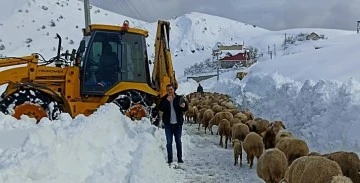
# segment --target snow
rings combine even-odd
[[[170,43],[174,67],[179,83],[178,94],[186,94],[196,91],[198,83],[183,76],[184,69],[211,57],[213,47],[218,42],[224,45],[230,45],[244,43],[248,47],[258,48],[260,53],[265,54],[252,67],[242,70],[228,70],[219,76],[219,81],[214,77],[200,82],[206,91],[213,91],[229,94],[240,108],[247,108],[257,116],[271,120],[282,120],[291,132],[308,143],[311,151],[316,151],[321,153],[339,150],[346,150],[360,153],[360,118],[358,114],[360,107],[360,76],[358,71],[360,54],[358,50],[360,42],[359,34],[352,31],[312,28],[305,28],[271,31],[220,17],[194,12],[169,20],[171,24]],[[34,120],[24,116],[19,121],[8,115],[0,114],[0,182],[262,182],[256,175],[256,160],[253,169],[249,169],[243,157],[243,167],[233,166],[233,157],[231,144],[226,150],[218,146],[219,136],[198,132],[196,125],[185,124],[183,132],[183,155],[185,163],[178,169],[169,168],[166,162],[165,134],[163,130],[150,125],[148,120],[131,121],[120,113],[117,107],[111,104],[107,104],[100,107],[98,111],[88,117],[81,115],[72,120],[68,114],[61,114],[61,118],[56,121],[43,120],[36,126]],[[57,53],[52,48],[57,46],[57,41],[54,37],[57,32],[63,37],[63,50],[76,48],[82,37],[81,32],[83,25],[83,5],[81,1],[70,0],[50,1],[17,0],[1,2],[2,6],[0,13],[0,45],[4,44],[6,50],[0,50],[0,55],[19,56],[39,52],[48,59]],[[149,33],[147,40],[149,59],[153,59],[153,45],[157,22],[145,22],[113,13],[93,6],[92,10],[92,22],[121,24],[127,18],[132,26],[148,29]],[[284,50],[282,46],[285,34],[291,36],[313,32],[326,35],[327,39],[315,41],[297,41]],[[235,78],[238,71],[247,71],[248,75],[241,81]],[[269,45],[272,52],[275,45],[276,53],[271,60],[267,53]],[[6,85],[0,85],[0,94],[5,90]],[[49,26],[51,19],[55,21],[56,27]],[[33,39],[32,43],[25,43],[27,38]],[[76,44],[69,44],[72,39]]]
[[[319,47],[323,47],[320,49],[316,49],[312,48],[311,50],[274,59],[272,62],[267,62],[253,66],[252,72],[273,73],[277,72],[282,75],[288,77],[301,81],[304,81],[308,79],[317,80],[325,79],[342,81],[344,82],[352,78],[360,80],[360,74],[355,69],[360,66],[358,60],[360,58],[360,54],[357,50],[360,45],[360,37],[357,35],[347,35],[349,36],[344,36],[338,39],[334,39],[315,44]]]
[[[184,125],[184,132],[191,135],[190,143],[194,145],[188,149],[191,153],[187,156],[185,163],[177,173],[175,176],[175,182],[200,182],[198,183],[214,182],[218,183],[225,182],[229,183],[242,182],[256,183],[262,181],[256,174],[256,162],[251,170],[248,165],[246,162],[246,155],[243,151],[242,163],[243,163],[242,167],[233,165],[234,163],[233,149],[231,143],[228,144],[228,149],[220,148],[219,145],[219,136],[215,135],[204,134],[204,130],[202,127],[200,131],[197,130],[197,124],[195,125]],[[215,126],[214,128],[215,132],[217,129]]]
[[[73,119],[65,115],[58,121],[51,122],[45,119],[41,121],[38,127],[33,123],[24,129],[3,126],[4,128],[0,136],[4,136],[12,130],[24,134],[24,130],[31,130],[23,141],[12,148],[7,148],[4,144],[0,158],[0,178],[1,182],[150,182],[169,182],[171,179],[171,171],[166,164],[166,160],[163,155],[162,149],[165,149],[160,137],[164,136],[162,131],[151,125],[149,120],[137,121],[133,122],[121,114],[118,107],[113,104],[109,104],[101,107],[94,114],[89,117],[79,116]],[[19,121],[13,120],[7,123],[18,124],[27,123],[27,119],[23,119]],[[8,122],[1,120],[1,124]],[[152,168],[156,166],[156,171]]]

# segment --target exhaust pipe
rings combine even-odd
[[[60,53],[62,41],[61,36],[58,34],[56,34],[56,35],[59,40],[58,45],[57,54],[55,62],[55,66],[57,67],[61,67],[62,65],[62,61],[60,59],[61,55]]]
[[[85,28],[88,33],[89,29],[89,25],[91,24],[90,11],[90,3],[89,1],[91,0],[84,0],[84,5],[85,21]]]

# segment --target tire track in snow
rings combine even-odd
[[[237,182],[248,183],[262,183],[263,181],[256,175],[256,159],[251,170],[246,162],[246,154],[244,151],[242,160],[243,164],[242,168],[238,165],[234,166],[233,148],[230,142],[227,150],[218,146],[220,136],[216,135],[211,135],[210,133],[204,134],[204,128],[197,132],[197,125],[191,125],[185,124],[183,127],[183,135],[190,135],[191,142],[195,145],[189,149],[182,149],[187,154],[184,154],[184,164],[180,165],[181,169],[176,169],[174,180],[175,182],[184,183],[233,183]],[[218,128],[215,127],[213,129],[215,133]]]

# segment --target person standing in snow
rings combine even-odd
[[[166,85],[167,93],[164,97],[161,98],[159,106],[160,116],[160,125],[164,124],[166,139],[166,145],[168,157],[168,163],[173,163],[173,153],[172,149],[173,137],[175,137],[176,148],[177,152],[178,163],[183,163],[182,156],[182,143],[181,141],[182,127],[184,120],[183,116],[183,112],[187,111],[188,107],[187,103],[183,97],[175,93],[175,87],[171,84]]]
[[[197,93],[200,93],[202,97],[203,95],[203,88],[199,82],[199,84],[197,88]]]

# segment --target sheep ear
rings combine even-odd
[[[286,129],[285,125],[281,122],[280,122],[283,128]]]
[[[268,126],[268,127],[272,127],[274,122],[270,122]]]

